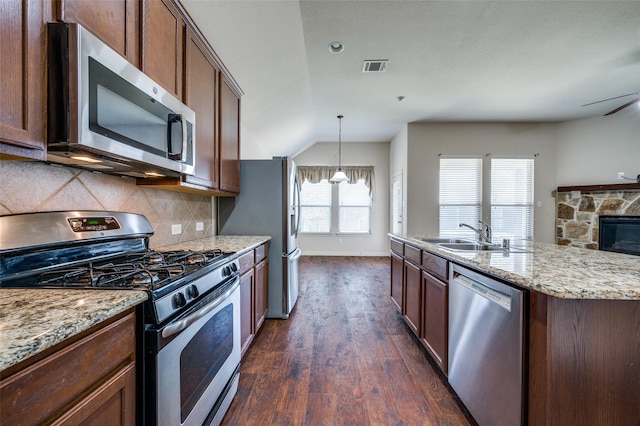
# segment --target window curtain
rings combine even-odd
[[[310,183],[318,183],[322,180],[325,179],[329,181],[338,168],[334,166],[298,166],[298,179],[301,184],[307,181]],[[358,180],[363,179],[365,184],[369,189],[369,194],[373,200],[374,188],[374,166],[342,166],[343,171],[349,179],[349,183],[356,183]]]

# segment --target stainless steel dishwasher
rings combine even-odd
[[[449,296],[449,353],[448,376],[449,382],[471,414],[480,426],[510,426],[523,424],[524,406],[525,355],[524,350],[525,324],[524,319],[527,293],[455,264],[451,270]]]

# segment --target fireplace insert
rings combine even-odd
[[[640,216],[599,216],[599,249],[601,250],[636,255],[640,256]]]

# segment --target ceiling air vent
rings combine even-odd
[[[382,72],[386,70],[389,60],[383,59],[385,60],[365,60],[363,64],[362,73],[372,72]]]

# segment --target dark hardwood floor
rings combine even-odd
[[[447,388],[412,337],[389,298],[389,257],[302,257],[300,261],[300,293],[296,307],[288,320],[267,320],[242,362],[238,392],[223,421],[223,425],[469,425]]]

